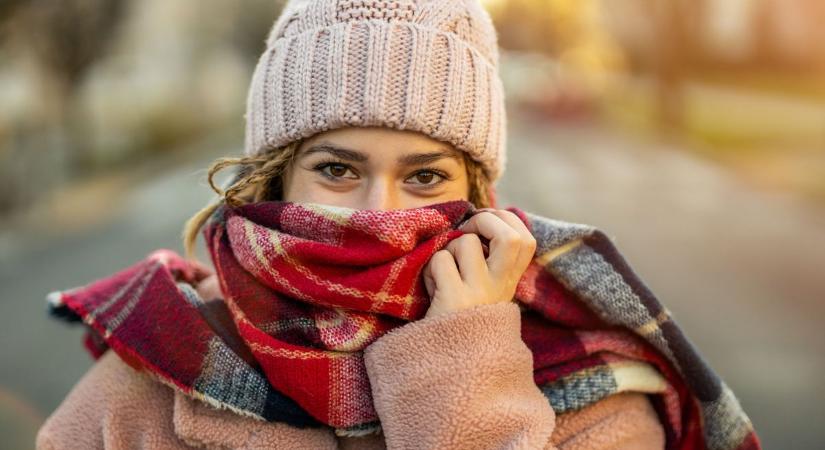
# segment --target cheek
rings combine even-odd
[[[316,182],[316,175],[306,170],[296,170],[285,175],[283,181],[283,200],[293,202],[308,202],[330,204],[334,202],[338,195]]]
[[[428,194],[424,190],[422,194],[412,191],[402,190],[400,196],[406,207],[417,207],[437,203],[456,200],[469,200],[469,185],[465,182],[455,182],[449,184],[445,189],[441,189],[436,192]]]
[[[307,184],[302,179],[302,175],[292,167],[288,167],[282,177],[282,200],[287,201],[299,201],[306,194],[303,193],[301,188]]]
[[[288,170],[290,171],[283,176],[283,200],[295,202],[298,201],[312,201],[307,198],[312,194],[310,189],[306,189],[309,184],[306,175],[299,170]]]
[[[456,199],[469,200],[471,191],[470,183],[468,177],[463,176],[451,184],[448,190],[448,194],[452,199]]]

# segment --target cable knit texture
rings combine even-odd
[[[428,449],[432,448],[471,449],[664,449],[664,431],[646,395],[638,393],[617,393],[583,409],[556,416],[532,379],[532,356],[519,335],[519,309],[513,302],[478,306],[447,315],[424,318],[392,330],[367,347],[365,357],[377,408],[385,428],[382,434],[351,438],[337,437],[329,427],[301,429],[277,422],[264,422],[213,407],[174,390],[127,366],[114,352],[108,351],[84,376],[38,432],[36,447],[43,450],[72,449],[331,449]]]
[[[380,126],[421,132],[466,152],[483,166],[493,180],[498,179],[505,166],[506,120],[503,89],[498,70],[499,58],[496,31],[488,14],[477,0],[290,0],[271,29],[265,50],[257,64],[248,93],[246,119],[247,124],[245,154],[253,155],[323,131],[348,126]]]

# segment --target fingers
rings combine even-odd
[[[515,266],[522,269],[527,267],[534,256],[536,247],[536,242],[534,237],[522,220],[515,214],[509,211],[486,208],[471,218],[459,227],[462,231],[479,234],[490,240],[490,255],[487,259],[490,273],[495,276],[500,276],[510,270]]]
[[[457,264],[459,272],[465,283],[470,284],[475,284],[482,283],[485,277],[489,277],[489,272],[480,240],[477,234],[467,233],[449,242],[445,249],[451,253]]]
[[[424,272],[424,279],[427,289],[431,296],[436,288],[445,294],[454,290],[459,293],[463,286],[489,286],[492,278],[506,291],[513,287],[518,281],[534,256],[536,245],[536,241],[523,221],[514,213],[504,210],[485,209],[473,216],[458,227],[465,234],[449,242],[444,248],[433,255]],[[485,252],[480,237],[489,239],[489,255],[485,260]]]
[[[489,211],[504,221],[519,233],[521,237],[521,242],[519,255],[517,259],[519,267],[526,267],[534,257],[537,244],[535,238],[522,220],[513,212],[505,210],[491,210]]]
[[[525,239],[532,238],[532,234],[522,220],[514,213],[508,210],[494,209],[485,209],[481,211],[492,213],[507,223],[514,229],[522,235]]]
[[[443,249],[434,253],[426,266],[424,272],[426,286],[428,278],[432,284],[427,287],[431,296],[436,285],[443,289],[453,286],[460,286],[462,282],[461,277],[454,258],[450,251]]]
[[[496,215],[490,212],[482,212],[473,216],[460,227],[462,231],[478,234],[490,240],[490,249],[487,264],[491,275],[498,277],[508,271],[517,261],[520,251],[521,236],[518,232]]]

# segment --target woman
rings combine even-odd
[[[540,265],[576,247],[575,243],[544,236],[555,225],[516,210],[495,209],[493,186],[504,168],[505,117],[494,28],[484,10],[474,1],[315,1],[290,1],[273,28],[254,75],[248,99],[246,157],[218,160],[209,173],[237,164],[242,169],[221,194],[219,201],[190,219],[184,234],[189,255],[202,228],[215,270],[163,250],[110,278],[50,296],[53,309],[91,325],[87,346],[99,360],[39,431],[37,448],[629,448],[759,448],[750,425],[722,384],[699,382],[677,367],[688,361],[679,353],[672,363],[651,344],[618,327],[609,304],[601,303],[601,317],[573,297],[588,288],[558,284]],[[575,228],[595,244],[600,234]],[[699,397],[714,408],[700,407]]]

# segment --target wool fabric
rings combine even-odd
[[[430,256],[463,233],[458,226],[479,211],[469,202],[460,200],[401,210],[358,210],[307,203],[268,201],[233,207],[222,205],[210,218],[204,232],[223,298],[219,303],[202,299],[193,285],[208,274],[208,268],[185,260],[171,250],[160,249],[131,267],[81,287],[52,293],[48,298],[53,313],[88,324],[87,347],[98,357],[110,347],[131,366],[149,373],[188,396],[262,420],[286,422],[296,426],[330,425],[341,435],[359,435],[380,428],[364,363],[364,349],[377,339],[424,315],[430,303],[421,273]],[[590,226],[557,221],[512,208],[538,241],[535,257],[517,284],[515,298],[521,310],[521,336],[534,358],[534,380],[557,414],[579,410],[620,391],[649,393],[664,429],[668,449],[748,450],[761,448],[756,433],[732,392],[702,359],[663,306],[635,274],[604,233]]]
[[[327,130],[348,126],[380,126],[420,132],[464,151],[481,164],[489,178],[494,181],[500,177],[505,165],[506,120],[502,82],[498,71],[499,57],[496,31],[488,14],[477,0],[293,0],[288,2],[269,33],[265,49],[255,68],[247,98],[245,154],[254,155]]]

